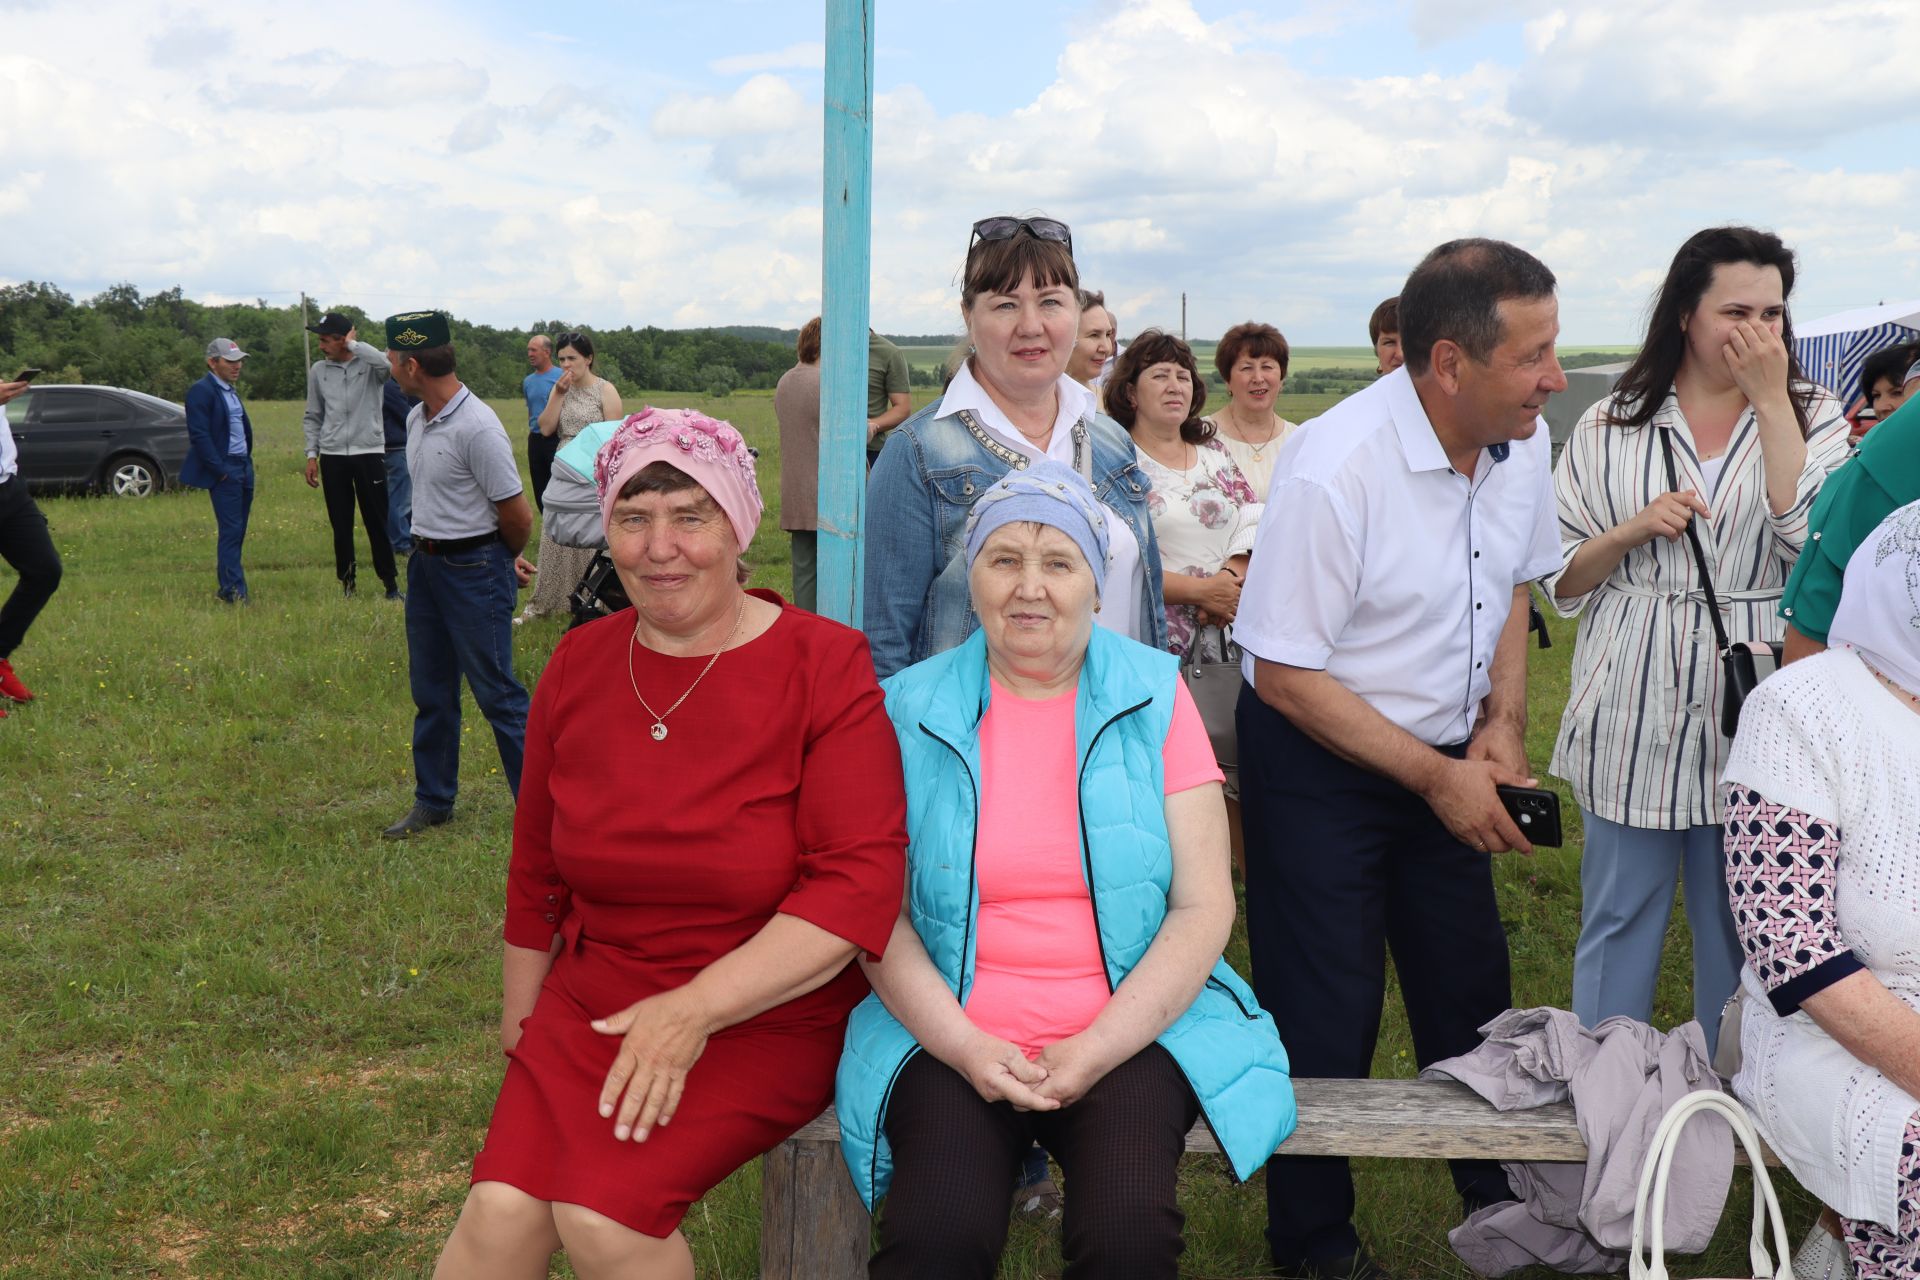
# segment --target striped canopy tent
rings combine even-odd
[[[1795,328],[1795,353],[1809,378],[1833,391],[1844,404],[1851,404],[1856,396],[1861,368],[1868,357],[1888,347],[1920,339],[1920,300],[1844,311]]]

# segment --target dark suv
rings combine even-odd
[[[3,406],[6,419],[18,447],[20,473],[31,491],[95,488],[118,497],[142,497],[174,484],[190,448],[183,406],[141,392],[101,386],[51,385],[33,387]]]

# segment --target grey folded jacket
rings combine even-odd
[[[1569,1274],[1623,1271],[1627,1263],[1638,1182],[1656,1128],[1668,1108],[1693,1089],[1722,1087],[1710,1066],[1702,1029],[1693,1021],[1665,1034],[1628,1017],[1610,1018],[1589,1031],[1571,1012],[1549,1008],[1509,1010],[1480,1028],[1485,1042],[1470,1053],[1431,1064],[1420,1077],[1458,1080],[1503,1112],[1571,1099],[1589,1155],[1584,1166],[1560,1163],[1510,1163],[1503,1166],[1520,1200],[1479,1210],[1448,1235],[1454,1251],[1476,1273],[1494,1277],[1540,1263]],[[1665,1226],[1667,1251],[1698,1254],[1708,1246],[1723,1209],[1731,1180],[1733,1135],[1724,1122],[1689,1122],[1679,1138],[1672,1170]]]

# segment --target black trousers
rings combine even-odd
[[[356,501],[368,535],[374,569],[383,584],[391,590],[397,586],[396,566],[387,530],[389,516],[384,453],[361,454],[320,454],[319,459],[321,486],[332,531],[337,578],[343,583],[352,583],[356,576],[354,513]]]
[[[1198,1116],[1198,1103],[1181,1070],[1163,1047],[1153,1043],[1097,1082],[1077,1103],[1053,1112],[1018,1112],[1009,1103],[986,1103],[964,1078],[923,1050],[910,1059],[893,1086],[884,1123],[894,1159],[894,1176],[880,1222],[880,1245],[869,1266],[871,1280],[992,1280],[1007,1236],[1013,1177],[1036,1139],[1059,1161],[1065,1176],[1063,1235],[1066,1280],[1171,1280],[1178,1275],[1184,1217],[1176,1204],[1177,1167],[1186,1134]]]
[[[1456,841],[1419,796],[1324,749],[1245,685],[1237,709],[1246,859],[1246,901],[1253,984],[1261,1004],[1273,1014],[1296,1078],[1364,1078],[1370,1075],[1384,1001],[1386,949],[1391,948],[1420,1067],[1478,1046],[1478,1027],[1510,1007],[1510,975],[1506,936],[1497,908],[1489,857]],[[1277,1264],[1332,1260],[1353,1252],[1360,1242],[1351,1222],[1355,1201],[1348,1161],[1338,1157],[1278,1157],[1267,1168],[1268,1238]],[[1492,1161],[1450,1161],[1455,1186],[1473,1206],[1513,1198],[1500,1167]]]
[[[547,436],[535,432],[529,434],[527,448],[532,491],[537,510],[544,511],[543,495],[551,476],[553,461],[560,443],[557,435]]]
[[[46,518],[27,492],[25,481],[17,475],[0,482],[0,556],[19,576],[4,604],[0,604],[0,659],[6,659],[19,646],[32,622],[55,592],[63,575],[62,563],[52,541]]]

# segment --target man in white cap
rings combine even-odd
[[[222,603],[249,604],[249,595],[240,556],[256,486],[252,460],[253,436],[250,420],[236,387],[247,354],[232,339],[218,338],[206,347],[208,375],[188,389],[185,404],[190,450],[180,472],[181,483],[209,490],[217,528],[217,594]]]

